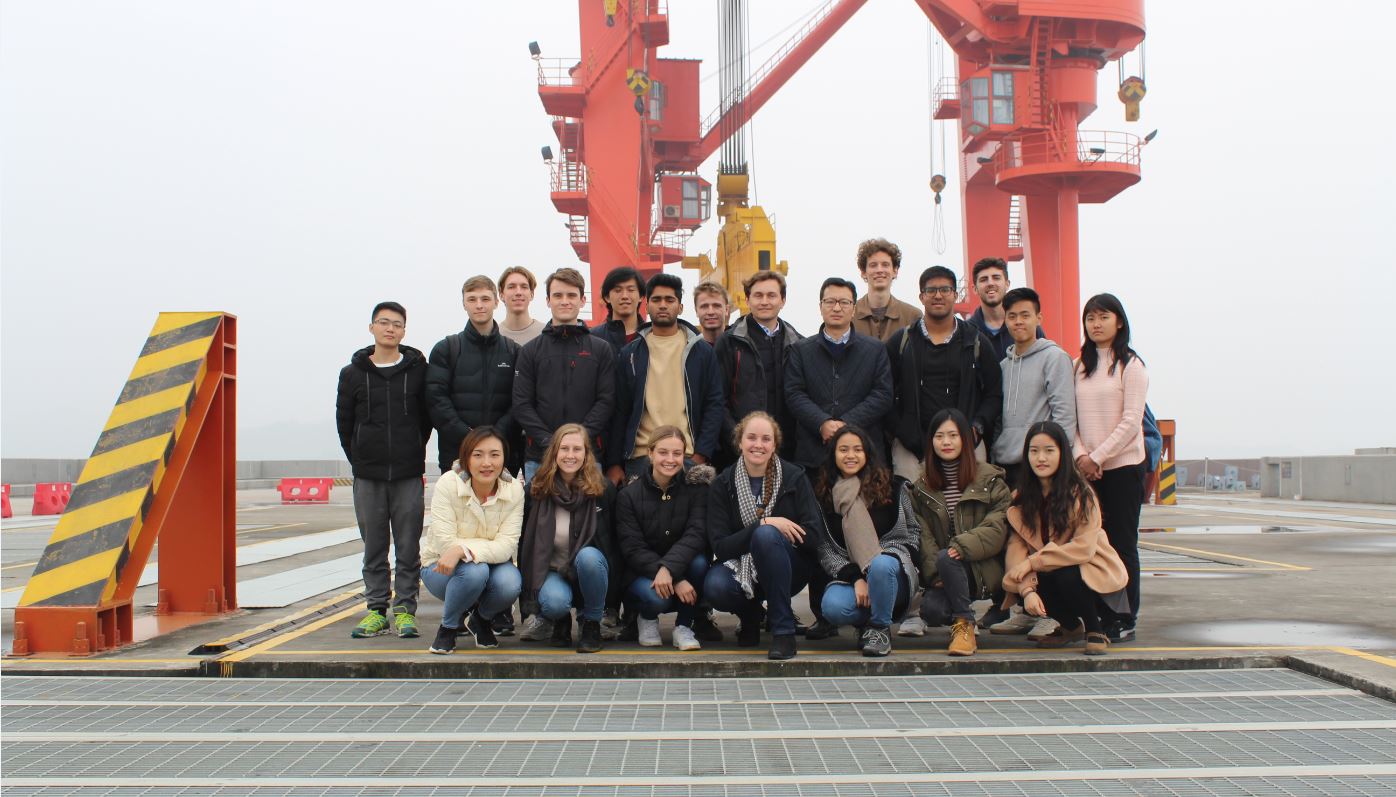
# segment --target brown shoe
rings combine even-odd
[[[1070,630],[1065,630],[1060,626],[1051,633],[1037,641],[1037,648],[1055,649],[1064,647],[1072,643],[1083,639],[1085,634],[1084,625],[1078,622],[1077,628]]]
[[[977,644],[975,623],[972,619],[962,618],[956,618],[951,628],[948,655],[955,656],[972,656],[977,650]]]
[[[1109,645],[1108,637],[1103,633],[1095,632],[1086,633],[1084,654],[1090,656],[1101,656],[1106,655]]]

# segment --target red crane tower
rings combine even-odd
[[[1078,123],[1096,109],[1096,72],[1143,42],[1143,0],[915,0],[957,55],[958,80],[941,95],[935,118],[959,120],[966,265],[989,255],[1026,260],[1028,283],[1042,295],[1047,334],[1057,340],[1074,340],[1079,301],[1078,204],[1105,201],[1139,180],[1140,139],[1128,133],[1081,131]],[[580,260],[590,263],[593,286],[617,265],[634,265],[645,277],[682,258],[687,237],[709,217],[711,185],[695,173],[700,164],[734,135],[867,0],[830,0],[768,61],[731,85],[717,110],[699,120],[698,60],[658,58],[655,51],[670,40],[666,0],[578,0],[582,59],[543,59],[537,45],[529,45],[539,71],[539,93],[561,147],[557,156],[544,148],[552,173],[552,202],[566,216],[572,244]],[[604,310],[599,296],[592,295],[595,315]]]

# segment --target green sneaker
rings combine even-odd
[[[415,638],[419,636],[419,632],[416,620],[414,615],[406,611],[405,607],[399,606],[392,609],[394,625],[400,638]]]
[[[388,633],[388,621],[382,612],[371,609],[351,633],[352,638],[369,638]]]

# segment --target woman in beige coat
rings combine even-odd
[[[1058,629],[1037,643],[1040,648],[1059,648],[1084,638],[1086,655],[1105,655],[1109,643],[1101,624],[1102,607],[1115,611],[1126,602],[1127,571],[1101,525],[1099,504],[1088,482],[1073,465],[1069,438],[1060,425],[1052,422],[1034,423],[1025,437],[1023,463],[1035,478],[1022,478],[1006,517],[1011,529],[1006,549],[1006,572],[1002,582],[1010,605],[1021,597],[1025,611],[1037,617],[1050,616],[1059,623]]]
[[[490,426],[475,427],[462,442],[457,463],[438,480],[432,500],[430,525],[421,541],[422,580],[428,591],[444,601],[441,625],[429,652],[446,655],[454,651],[458,635],[463,631],[473,636],[476,646],[491,648],[498,644],[488,618],[511,607],[521,590],[521,574],[512,562],[518,546],[523,518],[524,493],[521,485],[506,469],[507,447],[501,435]]]

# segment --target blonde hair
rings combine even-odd
[[[594,498],[602,495],[605,490],[605,483],[596,462],[589,434],[582,424],[570,423],[559,427],[554,434],[541,460],[539,469],[533,479],[530,490],[534,499],[541,499],[555,494],[559,473],[557,465],[557,458],[563,439],[570,434],[580,435],[584,451],[584,459],[580,469],[574,478],[584,494]]]
[[[693,290],[693,300],[696,305],[701,295],[708,294],[720,296],[729,307],[732,303],[730,295],[723,285],[713,280],[703,280],[698,283]]]
[[[498,298],[498,293],[494,282],[484,275],[476,275],[467,279],[463,285],[462,294],[468,293],[473,291],[488,290],[494,298]]]
[[[740,453],[741,447],[740,443],[746,428],[752,420],[765,420],[770,424],[773,432],[774,445],[778,452],[782,444],[782,435],[781,430],[774,417],[763,411],[758,410],[750,413],[745,416],[737,423],[733,433],[733,446]]]

